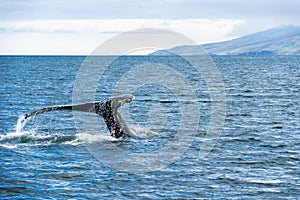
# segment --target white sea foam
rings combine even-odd
[[[159,135],[160,134],[156,132],[149,129],[149,128],[137,126],[131,126],[131,129],[135,137],[144,138],[149,138],[154,137]]]
[[[82,142],[87,143],[93,143],[109,141],[116,141],[121,140],[108,135],[98,134],[81,133],[78,134],[77,134]]]
[[[1,147],[8,149],[14,149],[18,147],[18,145],[14,144],[0,144],[0,148]]]
[[[34,130],[22,130],[26,124],[27,120],[24,116],[20,116],[15,127],[15,132],[10,132],[4,135],[0,135],[0,146],[5,148],[12,149],[16,148],[21,145],[42,145],[61,144],[65,144],[75,146],[94,143],[109,142],[113,142],[118,141],[123,139],[118,139],[106,134],[96,133],[91,134],[91,133],[64,134],[45,133],[47,134],[36,133]],[[142,127],[138,126],[132,126],[132,131],[135,137],[144,138],[148,138],[156,136],[160,134],[147,128]]]

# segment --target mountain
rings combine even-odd
[[[288,26],[283,27],[279,27],[248,35],[235,39],[227,41],[215,43],[211,43],[202,45],[184,46],[180,46],[167,50],[161,50],[153,53],[150,55],[171,55],[170,51],[179,55],[198,55],[203,48],[211,55],[300,55],[300,27]]]

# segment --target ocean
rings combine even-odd
[[[1,99],[0,106],[0,199],[7,199],[165,199],[192,199],[197,198],[228,199],[299,199],[300,192],[300,56],[215,56],[211,58],[218,70],[224,90],[224,121],[220,134],[213,138],[214,145],[204,157],[199,157],[199,152],[207,140],[208,129],[215,127],[210,123],[214,115],[214,99],[205,76],[198,71],[188,62],[173,56],[123,56],[115,58],[102,56],[89,60],[84,56],[0,56],[1,81],[0,90]],[[136,137],[117,139],[111,137],[101,117],[92,114],[67,111],[57,111],[49,112],[24,120],[24,114],[46,107],[58,105],[69,105],[80,102],[105,100],[121,95],[128,95],[129,92],[136,97],[134,101],[122,106],[120,112],[129,126],[136,133]],[[168,150],[164,149],[169,143],[174,144]],[[81,70],[84,63],[88,70]],[[104,71],[96,72],[100,68]]]

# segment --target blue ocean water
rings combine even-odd
[[[0,56],[1,79],[0,92],[1,98],[0,111],[0,195],[1,199],[26,198],[44,198],[105,199],[148,198],[152,199],[163,198],[186,198],[278,199],[297,199],[300,195],[300,152],[300,108],[299,104],[300,90],[300,56],[244,57],[217,56],[212,58],[219,70],[223,80],[226,93],[226,118],[222,133],[213,150],[203,159],[198,159],[198,153],[209,125],[211,114],[211,99],[205,83],[187,63],[181,62],[176,58],[163,56],[126,56],[118,59],[103,74],[104,79],[99,81],[94,100],[103,100],[113,96],[113,89],[118,81],[130,67],[143,64],[150,66],[158,63],[172,66],[189,80],[201,107],[199,130],[196,131],[193,141],[186,151],[175,161],[161,169],[147,172],[119,170],[100,161],[85,147],[92,143],[98,145],[111,142],[124,151],[138,154],[162,149],[174,136],[179,127],[181,116],[181,108],[175,95],[168,88],[153,84],[141,85],[134,93],[136,100],[126,106],[131,116],[124,116],[131,126],[147,137],[118,140],[109,137],[103,122],[99,119],[100,130],[95,130],[95,135],[84,134],[80,136],[82,130],[78,129],[72,112],[60,111],[39,115],[25,123],[20,120],[24,114],[44,107],[56,105],[72,104],[74,87],[80,67],[86,57],[74,56]],[[98,61],[89,65],[105,64],[108,57],[100,57]],[[178,79],[169,79],[175,83]],[[192,114],[189,119],[193,122]]]

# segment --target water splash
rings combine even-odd
[[[33,137],[34,133],[31,131],[23,131],[23,129],[26,124],[27,120],[23,114],[21,117],[20,115],[15,126],[15,130],[14,132],[10,132],[3,135],[0,135],[0,147],[8,148],[9,149],[13,149],[17,148],[19,144],[28,142],[29,140],[30,142],[30,138],[35,138]]]
[[[27,119],[26,120],[24,115],[23,115],[19,117],[16,125],[15,128],[16,133],[21,133],[25,125],[26,125]]]
[[[106,142],[116,142],[122,139],[117,139],[109,135],[98,133],[93,134],[83,133],[69,134],[53,133],[37,133],[33,130],[23,130],[26,124],[30,119],[30,118],[25,119],[24,114],[18,118],[17,123],[15,126],[15,131],[8,133],[4,135],[0,135],[0,147],[12,149],[18,148],[20,146],[41,146],[39,145],[48,146],[62,144],[76,146],[87,144]],[[147,128],[137,126],[133,126],[133,132],[135,137],[142,138],[150,138],[159,135],[159,133],[152,131]]]
[[[0,135],[0,147],[11,149],[15,149],[21,146],[41,146],[39,145],[48,146],[62,144],[74,146],[78,146],[80,145],[98,142],[115,141],[119,140],[108,135],[98,134],[93,135],[89,134],[81,133],[73,134],[53,133],[55,132],[47,133],[37,133],[33,130],[23,130],[25,125],[31,119],[29,118],[26,119],[24,115],[21,115],[18,119],[13,132],[9,132],[3,135]]]
[[[37,133],[36,134],[34,130],[23,130],[23,129],[27,122],[29,118],[25,119],[25,115],[21,115],[18,119],[13,132],[9,132],[3,135],[0,135],[0,147],[2,147],[12,149],[18,148],[21,145],[33,146],[40,145],[52,145],[61,144],[80,145],[82,141],[79,141],[79,139],[78,135],[74,134],[61,134],[47,133],[45,134],[41,133]]]

